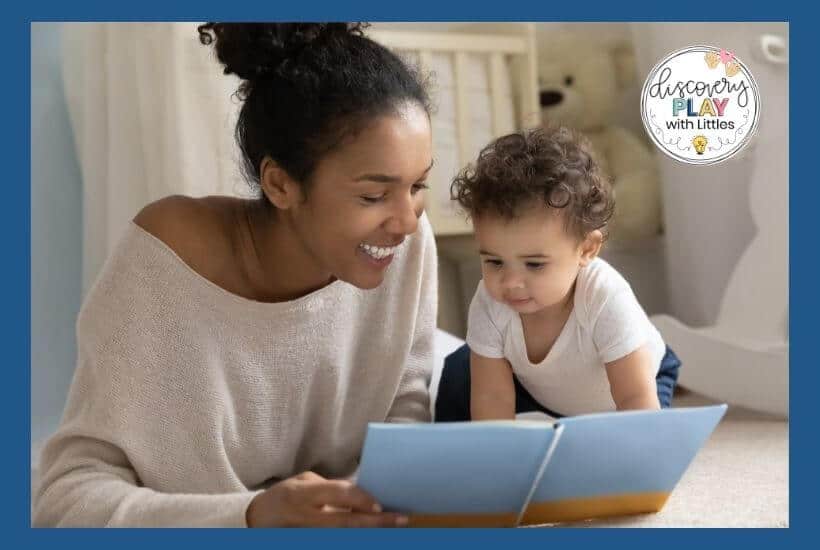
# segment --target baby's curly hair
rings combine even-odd
[[[489,214],[512,220],[528,207],[539,203],[561,211],[567,231],[581,240],[592,230],[600,230],[605,240],[608,235],[608,223],[614,211],[614,197],[610,182],[601,171],[591,154],[591,145],[582,135],[564,126],[549,126],[515,133],[500,137],[485,147],[480,153],[477,160],[459,173],[451,185],[451,199],[456,200],[471,218]]]

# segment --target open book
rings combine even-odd
[[[726,411],[726,404],[716,406],[592,414],[566,418],[554,423],[537,421],[501,421],[406,424],[370,423],[356,483],[375,497],[386,510],[409,514],[411,526],[427,527],[450,526],[492,527],[543,524],[608,516],[658,512],[698,451],[704,444]]]

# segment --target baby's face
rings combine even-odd
[[[573,236],[567,233],[561,215],[546,207],[535,206],[511,221],[490,215],[481,216],[474,220],[474,227],[482,262],[482,273],[485,286],[492,298],[523,314],[535,313],[547,307],[563,305],[571,290],[580,268],[593,258],[584,255],[584,246]]]

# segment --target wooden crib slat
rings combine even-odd
[[[516,56],[520,73],[518,81],[521,85],[519,92],[519,123],[521,128],[531,128],[541,124],[540,105],[538,87],[537,67],[534,23],[526,23],[528,30],[525,36],[527,44],[526,55]]]
[[[421,66],[422,71],[429,71],[432,67],[432,63],[433,55],[430,50],[419,50],[418,53],[419,57],[419,61]]]
[[[465,166],[470,160],[470,148],[471,144],[469,103],[467,95],[467,86],[465,80],[467,72],[466,66],[467,60],[467,53],[458,50],[454,55],[454,72],[456,103],[456,119],[459,155],[458,164],[459,168]]]
[[[509,78],[505,70],[505,63],[504,54],[500,53],[495,53],[490,55],[490,83],[492,126],[492,133],[493,137],[497,137],[511,133],[514,129],[512,124],[513,120],[506,120],[503,116],[504,107],[505,103],[503,95],[504,90],[503,86],[503,82]]]

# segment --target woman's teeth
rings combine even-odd
[[[398,247],[380,247],[362,243],[360,246],[367,254],[376,259],[382,259],[393,254]]]

